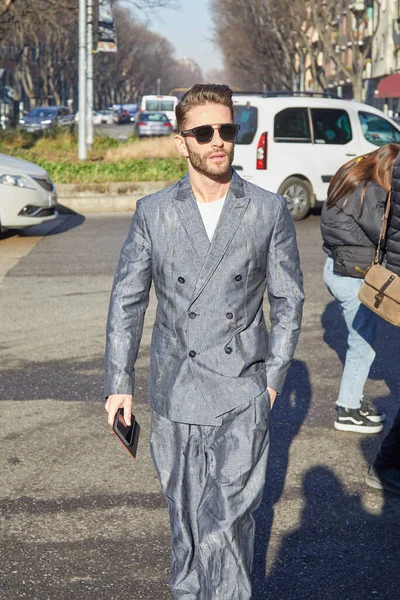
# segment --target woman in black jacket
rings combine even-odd
[[[385,438],[377,455],[367,474],[366,483],[371,487],[400,494],[400,409],[399,409],[390,430]],[[393,166],[392,176],[391,207],[387,237],[385,259],[386,257],[386,268],[400,276],[400,155],[398,155]]]
[[[363,390],[376,354],[373,347],[376,336],[376,328],[379,317],[358,301],[358,294],[366,270],[373,262],[380,233],[387,196],[391,186],[391,174],[393,164],[400,151],[400,145],[388,144],[369,154],[357,158],[342,166],[333,178],[328,189],[328,198],[323,208],[321,218],[321,229],[323,240],[323,249],[328,255],[324,270],[324,280],[329,290],[338,302],[348,330],[348,346],[339,394],[336,404],[337,411],[334,427],[342,431],[369,433],[379,433],[383,427],[384,415],[379,413],[364,400]]]

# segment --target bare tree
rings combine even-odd
[[[17,0],[1,0],[0,3],[0,17],[9,11],[12,6],[12,4]]]
[[[259,90],[263,87],[287,88],[304,87],[305,78],[313,82],[313,89],[323,89],[327,87],[326,66],[331,60],[340,78],[352,83],[354,97],[362,100],[362,84],[366,60],[370,56],[372,43],[379,24],[380,0],[374,0],[376,18],[373,31],[363,2],[353,3],[348,0],[306,0],[300,3],[289,0],[249,0],[245,3],[241,0],[212,0],[211,5],[218,45],[223,53],[226,74],[231,80]],[[346,51],[338,49],[337,39],[342,34],[345,38]]]
[[[364,2],[352,3],[347,0],[308,0],[311,11],[311,19],[326,58],[330,59],[335,66],[338,76],[352,84],[354,98],[359,101],[363,101],[363,82],[366,60],[370,56],[373,41],[379,26],[380,12],[380,0],[374,0],[374,7],[376,15],[373,29],[368,29],[369,24]],[[347,43],[346,50],[341,50],[340,45],[341,25],[345,31]]]
[[[227,74],[243,85],[259,90],[264,87],[292,89],[298,63],[298,45],[296,39],[303,19],[302,12],[295,8],[296,4],[287,0],[282,0],[278,3],[268,0],[249,0],[245,3],[240,0],[212,0],[211,6],[218,43],[222,51]]]
[[[23,95],[30,108],[40,102],[44,104],[59,104],[65,102],[66,90],[76,93],[77,73],[78,0],[22,0],[12,0],[8,6],[8,0],[0,0],[0,29],[4,24],[0,56],[12,55],[14,59],[13,77],[14,101],[20,102]],[[114,8],[118,42],[118,53],[99,53],[94,56],[95,79],[95,101],[98,108],[115,102],[122,103],[136,101],[142,94],[156,92],[157,80],[161,79],[162,91],[168,93],[170,89],[182,83],[182,65],[178,67],[174,55],[174,48],[167,39],[149,30],[146,25],[134,18],[134,13],[116,1]],[[136,0],[130,3],[137,8],[147,9],[163,6],[178,6],[177,0]],[[187,70],[185,84],[189,76]]]
[[[118,41],[118,53],[98,53],[95,57],[95,77],[96,101],[97,107],[114,103],[123,103],[134,102],[145,93],[156,93],[157,79],[161,80],[163,92],[167,93],[174,85],[173,76],[175,61],[173,54],[174,50],[170,42],[163,37],[151,31],[144,25],[136,20],[131,12],[126,9],[117,6],[115,10],[115,18]]]

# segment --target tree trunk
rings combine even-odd
[[[363,102],[364,100],[363,77],[362,79],[363,73],[360,71],[359,73],[355,74],[355,76],[352,83],[353,83],[353,99],[359,102]]]

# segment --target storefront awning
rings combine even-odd
[[[382,79],[379,83],[375,92],[375,96],[379,98],[400,98],[400,73],[395,73],[397,74],[392,74]]]

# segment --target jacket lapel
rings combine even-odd
[[[204,288],[221,261],[227,249],[239,226],[251,198],[245,196],[243,185],[243,181],[233,170],[232,180],[214,236],[211,245],[208,243],[208,249],[203,266],[197,281],[192,301],[193,303]],[[203,226],[204,233],[208,242],[208,238]],[[199,218],[201,222],[201,214]]]
[[[177,189],[175,206],[181,221],[199,257],[200,266],[203,265],[210,247],[210,242],[203,223],[202,218],[192,191],[188,174],[180,181]]]

